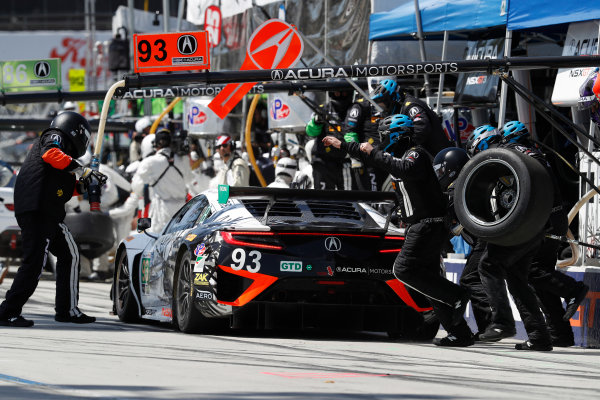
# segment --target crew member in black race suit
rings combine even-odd
[[[430,155],[419,145],[414,146],[413,137],[413,121],[407,115],[397,114],[384,119],[379,127],[381,134],[381,146],[375,149],[370,143],[343,142],[332,136],[324,137],[324,144],[339,148],[364,162],[378,167],[386,171],[398,180],[396,184],[399,202],[401,220],[408,224],[402,250],[395,261],[393,270],[396,277],[407,286],[422,293],[430,299],[437,317],[448,333],[447,337],[434,339],[433,343],[439,346],[466,347],[474,343],[471,332],[463,316],[469,297],[468,291],[453,283],[442,276],[440,269],[440,255],[443,244],[447,239],[448,232],[445,224],[446,202],[433,169]]]
[[[90,125],[84,117],[75,112],[65,111],[56,116],[50,125],[33,144],[19,172],[14,189],[15,216],[21,229],[23,252],[22,265],[18,270],[11,287],[6,293],[6,298],[0,306],[0,326],[26,327],[33,326],[34,322],[21,316],[23,306],[36,289],[50,251],[57,257],[56,276],[55,320],[60,322],[91,323],[96,319],[83,313],[78,309],[79,255],[77,246],[68,228],[64,223],[65,213],[65,203],[73,196],[85,191],[93,174],[102,183],[106,181],[106,176],[79,164],[75,159],[84,155],[90,139]],[[77,181],[75,172],[81,177]]]

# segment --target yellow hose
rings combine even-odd
[[[150,129],[149,134],[154,134],[163,117],[171,111],[180,100],[181,102],[181,97],[177,97],[173,99],[173,100],[163,111],[153,123]]]
[[[257,176],[263,188],[267,186],[266,181],[263,176],[256,162],[256,161],[251,143],[251,129],[253,118],[254,113],[260,97],[259,95],[255,95],[251,103],[248,113],[246,122],[245,139],[246,148],[250,161]]]

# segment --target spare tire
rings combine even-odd
[[[65,218],[65,223],[69,228],[82,255],[91,259],[96,258],[111,249],[115,241],[113,226],[113,221],[109,215],[99,212],[82,212],[78,213],[68,213]]]
[[[472,158],[463,168],[456,181],[454,199],[454,207],[458,220],[466,230],[485,241],[503,246],[512,246],[526,242],[541,232],[549,217],[553,201],[553,183],[545,167],[538,161],[522,153],[511,149],[497,148],[484,151]]]

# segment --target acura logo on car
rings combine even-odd
[[[341,248],[341,244],[340,240],[336,237],[327,237],[325,240],[325,246],[328,251],[339,251]]]
[[[197,49],[197,42],[195,37],[191,35],[184,35],[179,37],[177,43],[177,47],[179,52],[184,55],[189,55],[195,53]]]
[[[35,64],[34,68],[34,72],[37,77],[44,78],[50,75],[50,65],[48,62],[44,61],[40,61]]]
[[[283,72],[279,70],[273,70],[271,73],[272,79],[275,80],[282,80],[283,78]]]

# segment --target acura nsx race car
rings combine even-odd
[[[380,331],[410,339],[429,339],[435,336],[439,326],[428,302],[422,295],[407,288],[392,275],[393,262],[404,242],[403,230],[390,223],[396,200],[394,192],[360,192],[219,186],[219,190],[207,191],[193,198],[181,208],[157,237],[145,232],[126,237],[120,244],[116,255],[113,294],[114,311],[122,321],[131,322],[141,319],[171,322],[183,332],[206,331],[216,327],[239,328],[327,328]],[[147,229],[152,222],[140,218],[137,231]]]

